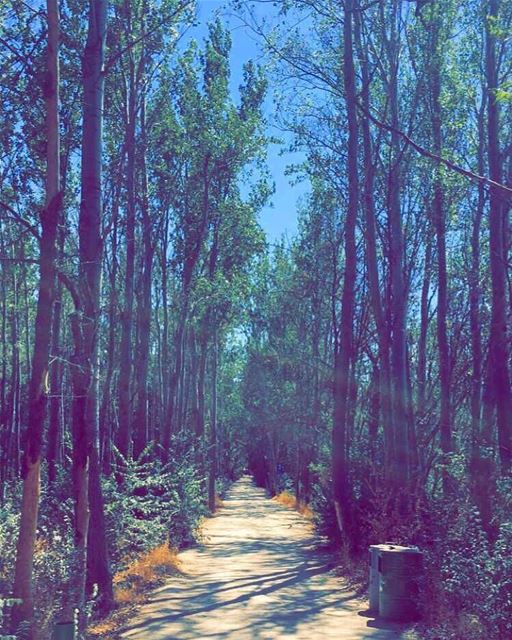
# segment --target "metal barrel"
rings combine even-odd
[[[75,631],[76,627],[75,622],[60,622],[55,624],[53,635],[53,640],[75,640],[76,636]]]
[[[421,577],[423,564],[423,554],[415,547],[390,546],[379,551],[379,613],[382,618],[392,621],[409,622],[419,619],[419,605],[418,597],[419,589],[419,581]]]
[[[379,562],[379,551],[398,546],[390,543],[383,544],[369,545],[369,611],[377,614],[379,610],[379,593],[380,585]]]

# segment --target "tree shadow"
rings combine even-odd
[[[279,637],[334,638],[370,638],[377,640],[398,637],[385,627],[368,628],[357,615],[357,594],[332,573],[334,563],[327,549],[319,549],[313,529],[295,512],[267,499],[263,491],[255,489],[247,480],[237,483],[208,529],[204,543],[191,550],[192,556],[183,560],[196,570],[195,574],[181,577],[156,592],[154,597],[141,613],[145,619],[138,619],[125,628],[122,638],[165,640],[188,640],[206,638],[245,640],[266,640]],[[355,621],[357,630],[351,635]]]

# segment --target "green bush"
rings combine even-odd
[[[512,522],[508,522],[501,525],[498,539],[495,545],[493,559],[493,572],[494,590],[493,594],[491,622],[494,623],[499,638],[507,638],[512,637]]]
[[[492,571],[493,567],[492,558],[487,538],[482,526],[478,511],[473,506],[461,511],[452,528],[447,532],[442,559],[441,574],[443,581],[443,587],[455,611],[467,611],[471,613],[480,614],[486,618],[489,614],[490,598],[493,588]]]
[[[18,510],[10,506],[4,506],[0,511],[0,592],[5,594],[10,592],[13,578],[14,562],[16,551],[16,542],[18,533],[20,517]]]
[[[140,461],[122,461],[122,482],[118,483],[113,476],[104,481],[107,532],[114,571],[121,569],[125,564],[136,556],[165,542],[174,547],[182,547],[192,542],[200,519],[206,512],[202,491],[202,484],[195,465],[189,456],[185,456],[180,460],[172,460],[164,466],[159,461],[144,461],[148,456],[142,455]]]

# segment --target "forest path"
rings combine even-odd
[[[272,640],[280,638],[356,640],[362,639],[393,640],[401,637],[400,626],[382,624],[358,614],[367,608],[367,603],[359,599],[332,570],[333,562],[328,554],[319,550],[312,525],[297,513],[272,501],[246,476],[233,485],[222,507],[214,517],[206,521],[203,532],[204,540],[200,547],[187,550],[180,555],[186,575],[178,577],[154,592],[151,600],[125,630],[121,637],[131,640],[196,640],[207,638],[237,640]]]

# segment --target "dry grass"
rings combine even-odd
[[[167,544],[163,544],[147,552],[135,559],[122,571],[116,574],[113,579],[115,601],[118,608],[108,617],[93,624],[88,630],[88,637],[104,640],[114,640],[117,636],[117,632],[134,614],[138,605],[142,604],[151,590],[163,582],[166,577],[180,572],[180,563],[176,549],[169,548]]]
[[[304,517],[309,520],[313,519],[314,514],[311,508],[306,504],[302,502],[298,502],[294,496],[287,491],[283,491],[274,497],[273,500],[278,503],[285,507],[294,509],[300,513]]]
[[[139,599],[140,594],[157,585],[163,577],[178,572],[180,564],[176,550],[163,544],[140,556],[130,563],[127,568],[115,575],[113,579],[115,601],[119,604],[135,602]]]

